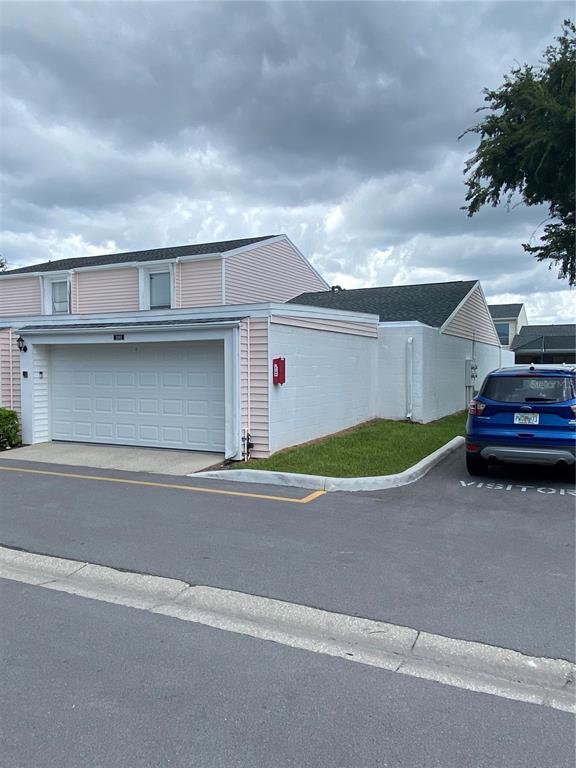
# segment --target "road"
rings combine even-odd
[[[462,690],[194,624],[9,581],[0,581],[2,608],[2,696],[0,702],[3,764],[12,768],[79,768],[157,768],[161,766],[212,768],[488,768],[562,768],[573,763],[572,717],[563,712]]]
[[[399,624],[457,638],[474,640],[519,650],[530,655],[574,659],[575,636],[574,623],[574,491],[567,479],[540,470],[499,470],[488,479],[471,479],[465,472],[461,453],[451,456],[418,483],[378,493],[332,493],[304,505],[243,496],[200,493],[147,485],[127,484],[2,470],[0,460],[0,543],[32,551],[181,579],[188,582],[230,589]],[[269,486],[248,486],[183,478],[182,484],[226,491],[301,497],[310,492]],[[99,471],[109,477],[164,484],[175,478]],[[21,462],[21,468],[46,470],[46,466]],[[62,467],[62,473],[81,473],[83,469]],[[5,462],[13,469],[19,462]]]

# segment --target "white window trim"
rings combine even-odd
[[[71,277],[70,272],[60,272],[42,276],[42,314],[47,315],[68,315],[72,313]],[[52,310],[52,284],[58,282],[66,282],[68,287],[68,313],[54,313]]]
[[[147,266],[141,266],[138,268],[139,276],[139,306],[140,310],[150,310],[150,282],[149,278],[151,274],[158,273],[164,273],[169,272],[170,276],[170,309],[175,308],[175,276],[174,263],[170,262],[168,264],[164,262],[158,264]]]

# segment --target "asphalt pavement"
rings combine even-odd
[[[73,478],[0,471],[0,543],[28,550],[181,579],[191,583],[220,587],[409,626],[439,634],[512,648],[534,656],[574,659],[574,491],[569,479],[549,471],[507,469],[494,471],[488,478],[470,478],[463,467],[463,452],[455,452],[417,483],[377,493],[331,493],[305,504]],[[309,492],[286,488],[202,481],[191,477],[187,483],[206,488],[298,498]],[[122,479],[169,482],[174,478],[97,471],[101,474]],[[72,475],[83,469],[62,467]]]
[[[75,768],[79,766],[140,768],[164,766],[214,768],[374,768],[561,768],[572,764],[574,754],[573,717],[562,712],[441,685],[160,616],[13,582],[0,582],[3,619],[0,718],[3,763],[11,768]]]

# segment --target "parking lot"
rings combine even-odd
[[[171,577],[405,625],[453,637],[480,641],[540,656],[574,658],[574,490],[568,479],[546,470],[497,469],[487,478],[470,478],[464,469],[462,452],[455,453],[415,484],[378,493],[328,493],[302,504],[292,502],[309,494],[297,489],[202,481],[190,478],[187,485],[219,491],[206,493],[173,489],[167,477],[116,472],[99,474],[117,479],[113,482],[74,477],[82,468],[54,467],[65,476],[18,472],[14,461],[9,463],[12,471],[0,470],[0,519],[3,545]],[[47,469],[23,462],[20,469]]]

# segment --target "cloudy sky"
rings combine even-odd
[[[3,209],[0,251],[10,268],[52,259],[286,232],[330,283],[353,287],[479,278],[491,302],[525,301],[531,322],[573,321],[575,293],[521,247],[547,215],[545,209],[487,209],[471,219],[460,209],[465,195],[463,164],[475,145],[475,137],[457,138],[476,121],[484,87],[497,86],[516,63],[537,63],[544,48],[559,33],[562,19],[571,16],[572,3],[556,2],[462,2],[115,2],[3,2],[1,10],[2,88],[0,134]]]

